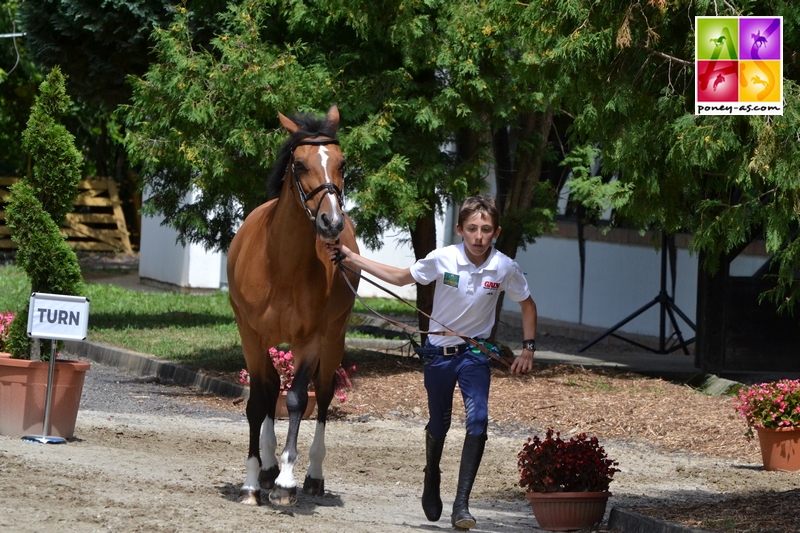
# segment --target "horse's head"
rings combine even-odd
[[[336,241],[344,227],[345,221],[342,198],[344,158],[335,136],[339,120],[338,108],[334,104],[327,113],[326,121],[310,132],[307,124],[295,122],[282,114],[278,113],[281,124],[292,135],[291,144],[291,151],[286,171],[291,180],[291,187],[296,188],[298,192],[293,194],[316,227],[316,231],[321,238],[331,241]]]

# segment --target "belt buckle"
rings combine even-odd
[[[456,346],[444,346],[442,349],[444,357],[445,356],[452,356],[457,354],[458,352],[458,347]]]

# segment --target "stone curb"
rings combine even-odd
[[[692,528],[655,519],[638,514],[623,508],[615,507],[611,508],[608,524],[610,530],[628,533],[710,533],[709,531],[700,529]]]
[[[65,341],[65,350],[70,353],[82,356],[99,363],[125,370],[140,376],[153,376],[165,381],[169,381],[182,386],[189,386],[224,397],[249,397],[249,388],[229,383],[219,379],[197,372],[186,369],[176,363],[161,360],[152,356],[88,341]]]

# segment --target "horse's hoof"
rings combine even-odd
[[[303,489],[303,493],[316,496],[323,496],[325,491],[324,488],[324,479],[316,479],[306,476],[304,482]]]
[[[261,501],[260,490],[247,488],[249,489],[244,488],[240,490],[238,501],[241,503],[249,505],[261,505]]]
[[[279,466],[275,465],[267,470],[261,470],[259,474],[259,483],[262,489],[269,490],[273,489],[275,485],[275,481],[280,473]]]
[[[291,506],[296,504],[297,500],[297,487],[285,488],[276,485],[269,493],[269,499],[270,503],[276,506]]]

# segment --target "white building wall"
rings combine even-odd
[[[139,259],[139,276],[145,281],[149,280],[174,286],[184,289],[219,289],[221,284],[221,266],[223,259],[220,253],[206,251],[203,246],[195,244],[184,246],[177,243],[178,232],[171,228],[161,225],[163,217],[142,216]],[[193,201],[194,197],[189,197],[186,201]],[[148,196],[145,190],[144,198]]]
[[[540,317],[604,328],[612,327],[655,299],[660,292],[661,272],[661,256],[652,247],[587,241],[586,247],[585,275],[582,317],[580,298],[580,266],[577,240],[551,237],[541,237],[525,251],[518,252],[516,259],[526,274]],[[694,324],[696,311],[697,257],[690,256],[687,250],[677,249],[675,304]],[[658,335],[660,326],[659,307],[658,303],[619,329],[623,332],[646,335]],[[692,336],[689,326],[676,314],[676,320],[681,331]],[[519,311],[518,305],[505,300],[504,311]],[[668,265],[667,292],[671,295],[671,284]],[[673,331],[667,317],[667,332]]]

